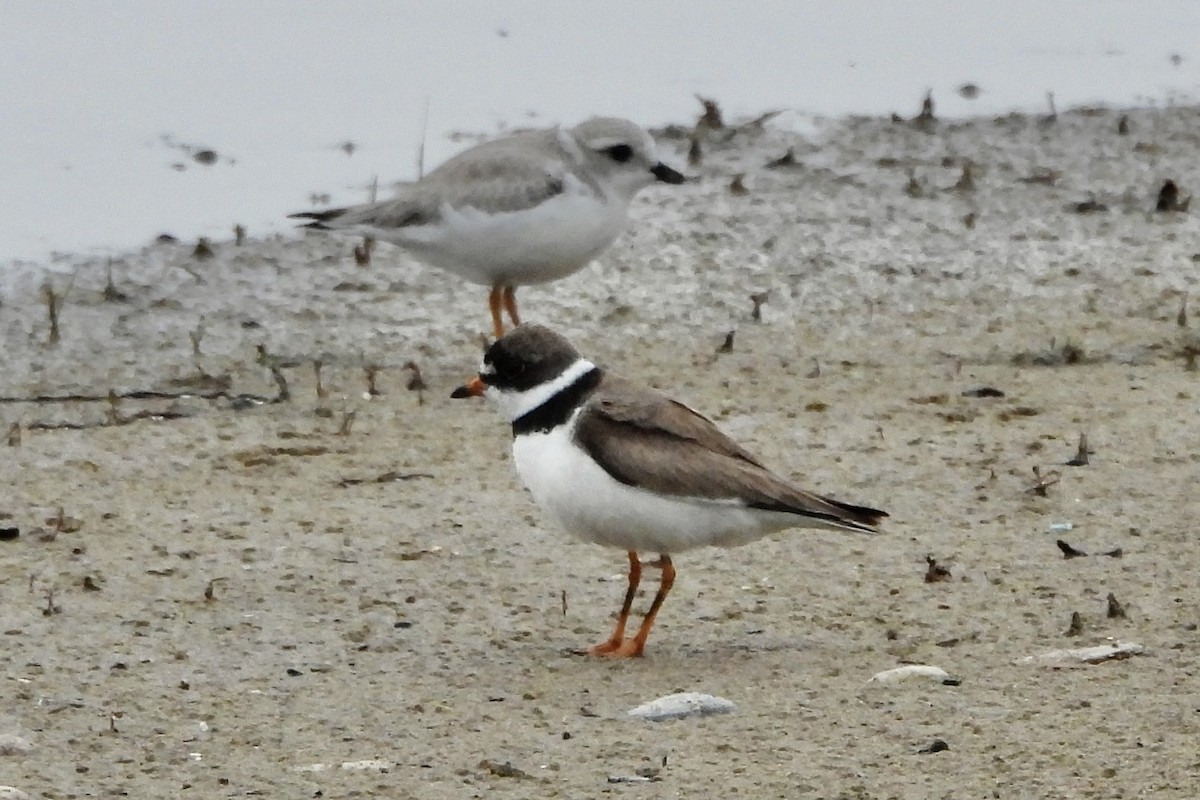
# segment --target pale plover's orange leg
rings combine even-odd
[[[510,286],[503,288],[503,301],[514,327],[519,327],[521,323],[518,312],[515,296],[515,287]]]
[[[675,577],[675,571],[668,555],[661,554],[659,560],[652,565],[661,568],[662,572],[660,586],[636,636],[624,642],[614,650],[604,653],[611,657],[639,657],[643,655],[645,644],[658,612],[672,587]]]
[[[587,648],[586,653],[590,655],[611,655],[623,645],[625,628],[632,606],[641,575],[641,566],[636,551],[629,551],[628,555],[630,564],[627,591],[613,634],[608,640]]]
[[[502,314],[502,305],[504,300],[502,287],[498,286],[492,288],[489,294],[489,305],[492,317],[495,337],[498,339],[504,334],[504,328]]]

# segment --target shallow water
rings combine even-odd
[[[147,0],[105,5],[77,2],[0,4],[0,84],[0,206],[5,209],[0,265],[15,258],[44,262],[51,253],[121,254],[167,232],[193,242],[198,235],[227,240],[235,223],[257,236],[290,229],[286,213],[311,207],[313,194],[341,204],[365,201],[375,179],[383,186],[415,177],[422,140],[427,169],[481,134],[518,126],[572,123],[598,112],[626,116],[650,126],[689,120],[698,110],[694,92],[718,99],[732,118],[785,109],[777,124],[807,131],[813,117],[917,112],[923,94],[931,89],[943,117],[1042,110],[1052,90],[1061,110],[1080,104],[1165,105],[1200,88],[1200,8],[1187,2],[1008,2],[1004,4],[761,2],[746,6],[706,0],[615,9],[540,1],[481,7],[474,3],[374,2],[303,7],[277,2],[165,3]],[[971,101],[956,91],[970,81],[983,91]],[[192,158],[202,148],[216,153],[207,167]]]

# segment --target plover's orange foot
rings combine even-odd
[[[607,657],[616,658],[629,658],[642,657],[644,650],[644,644],[635,638],[625,640],[622,644],[613,650],[603,654]]]
[[[591,656],[606,656],[611,654],[622,647],[624,643],[621,639],[609,639],[605,641],[588,647],[577,652]]]
[[[642,657],[644,649],[644,643],[639,642],[634,637],[621,642],[607,641],[588,648],[586,653],[591,656],[614,658],[623,658]]]

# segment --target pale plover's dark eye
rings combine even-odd
[[[618,144],[607,148],[603,151],[611,158],[618,163],[624,163],[629,161],[633,155],[633,148],[627,144]]]

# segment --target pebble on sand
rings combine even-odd
[[[23,755],[30,753],[33,749],[33,744],[29,739],[12,733],[0,733],[0,756]],[[6,796],[0,793],[0,798]]]
[[[629,716],[655,722],[688,717],[730,713],[737,710],[737,706],[732,701],[712,695],[694,692],[685,692],[664,696],[638,706],[626,712]]]
[[[959,685],[961,680],[954,678],[944,670],[938,667],[929,665],[905,665],[876,673],[868,680],[868,684],[890,684],[916,677],[923,678],[947,685]]]

